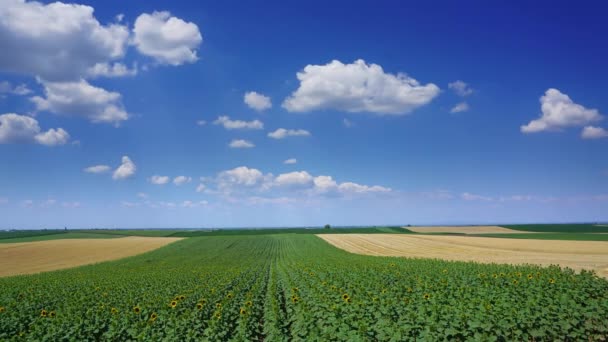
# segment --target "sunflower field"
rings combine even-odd
[[[61,271],[0,279],[0,341],[44,340],[53,341],[89,341],[102,340],[125,341],[202,341],[309,341],[398,341],[411,340],[434,341],[507,341],[518,340],[541,341],[604,341],[608,335],[608,281],[588,272],[576,273],[556,267],[490,265],[422,259],[358,256],[335,248],[313,235],[273,235],[198,237],[187,238],[152,252],[116,261]]]

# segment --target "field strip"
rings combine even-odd
[[[417,227],[402,227],[417,233],[450,233],[473,234],[483,234],[520,233],[534,233],[536,232],[514,230],[512,229],[496,226],[421,226]]]
[[[319,237],[337,247],[353,253],[380,256],[396,256],[426,258],[434,258],[457,261],[471,261],[487,263],[524,264],[536,264],[545,266],[557,264],[564,267],[568,267],[579,271],[583,269],[594,270],[603,277],[608,277],[608,242],[602,241],[578,241],[488,238],[484,237],[452,236],[378,234],[320,234]]]
[[[118,259],[139,254],[162,247],[181,238],[150,237],[125,237],[110,239],[68,239],[4,244],[0,244],[0,277],[36,273],[74,267],[89,264]]]

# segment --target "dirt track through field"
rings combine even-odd
[[[524,231],[520,231],[502,227],[496,226],[422,226],[418,227],[402,227],[417,233],[449,233],[472,234],[485,234],[518,233],[533,233],[535,232]]]
[[[101,239],[70,239],[0,244],[0,277],[14,275],[29,274],[68,268],[122,258],[153,250],[181,239],[179,238],[149,237],[123,237],[125,238]]]
[[[320,234],[319,237],[337,247],[353,253],[380,256],[402,256],[407,257],[430,258],[459,261],[471,261],[489,263],[524,264],[536,264],[546,266],[553,264],[558,264],[563,267],[568,267],[578,271],[583,269],[594,270],[601,276],[608,277],[608,242],[602,241],[569,241],[495,238],[460,236],[450,236],[378,234]]]

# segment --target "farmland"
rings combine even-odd
[[[496,226],[431,226],[427,227],[407,227],[408,230],[417,233],[441,233],[464,234],[498,234],[521,233],[532,233],[531,231],[519,230],[515,230],[507,228]]]
[[[255,234],[251,235],[190,237],[145,254],[100,264],[59,271],[0,279],[0,340],[181,340],[185,341],[204,340],[420,340],[600,340],[608,335],[608,282],[590,272],[577,273],[555,267],[517,266],[356,255],[340,250],[311,234]],[[393,234],[393,238],[413,234]]]
[[[420,235],[405,235],[401,236],[385,235],[351,234],[353,235],[319,235],[325,240],[338,247],[353,253],[380,256],[396,256],[420,258],[434,258],[459,261],[491,262],[509,264],[523,264],[527,263],[547,266],[556,264],[578,270],[592,270],[604,277],[608,277],[608,243],[603,241],[550,241],[535,239],[526,239],[522,240],[499,238],[460,236]]]
[[[66,239],[56,239],[57,234],[42,236],[48,239],[47,241],[35,241],[21,242],[23,238],[12,239],[20,242],[0,244],[0,276],[36,273],[44,271],[49,271],[122,258],[146,252],[160,247],[180,239],[178,238],[124,237],[120,238],[104,239],[98,237],[91,239],[92,234],[74,233],[74,235]],[[31,237],[27,239],[33,240],[41,237]]]

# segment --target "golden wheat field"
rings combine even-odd
[[[404,227],[411,231],[418,233],[448,233],[471,234],[494,234],[525,233],[535,233],[530,231],[525,231],[515,230],[507,228],[496,226],[423,226],[419,227]]]
[[[0,277],[5,276],[29,274],[55,270],[118,259],[147,252],[181,239],[179,238],[151,237],[125,237],[110,239],[72,239],[0,244]]]
[[[423,236],[380,234],[358,234],[330,235],[320,234],[321,238],[337,247],[353,253],[368,255],[385,256],[397,256],[423,258],[433,258],[458,261],[472,261],[486,263],[524,264],[534,264],[546,266],[555,264],[577,270],[594,270],[603,277],[608,277],[608,242],[602,241],[553,241],[529,239],[512,239],[460,236]]]

